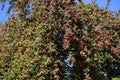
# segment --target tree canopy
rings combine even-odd
[[[120,75],[120,18],[114,16],[112,12],[106,10],[101,8],[94,4],[85,4],[82,2],[75,3],[74,0],[18,0],[8,0],[11,5],[8,11],[13,9],[13,14],[10,19],[5,25],[1,25],[2,29],[0,30],[2,34],[0,40],[0,56],[1,54],[0,63],[0,79],[11,80],[68,80],[98,80],[111,79],[116,76]]]

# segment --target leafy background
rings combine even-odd
[[[10,19],[5,25],[1,25],[0,46],[0,56],[1,54],[0,63],[0,78],[7,80],[14,80],[18,79],[23,80],[34,80],[38,79],[43,80],[74,80],[72,79],[81,80],[102,80],[106,79],[110,80],[114,77],[118,76],[120,71],[120,20],[117,13],[113,16],[113,12],[111,12],[105,9],[99,8],[96,4],[90,3],[92,4],[87,4],[81,3],[75,4],[73,1],[75,0],[59,0],[58,2],[55,0],[50,1],[48,0],[22,0],[12,1],[10,0],[9,2],[14,4],[12,9],[18,14],[13,14]]]

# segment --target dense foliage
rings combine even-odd
[[[74,0],[18,0],[8,0],[11,5],[10,10],[13,9],[13,14],[10,19],[5,25],[1,26],[0,35],[1,33],[0,40],[0,79],[9,80],[85,80],[101,80],[110,79],[115,76],[120,75],[120,18],[116,17],[109,11],[100,8],[96,5],[80,3],[75,3]]]

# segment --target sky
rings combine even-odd
[[[10,16],[10,14],[7,14],[7,10],[9,6],[9,4],[10,3],[6,2],[3,10],[1,10],[2,4],[1,2],[0,5],[0,23],[5,23],[8,19]]]
[[[120,8],[120,0],[111,0],[109,7],[109,11],[110,10],[117,12]],[[104,8],[106,6],[107,2],[107,0],[96,0],[98,5],[100,6],[98,7]],[[89,3],[94,0],[82,0],[86,3]]]
[[[9,3],[7,2],[6,1],[4,10],[1,10],[2,3],[0,3],[0,23],[4,23],[3,24],[7,21],[10,16],[10,14],[6,14],[6,12],[9,6]],[[120,8],[120,0],[111,0],[110,4],[109,9],[110,10],[117,12]],[[107,0],[97,0],[97,5],[98,3],[99,7],[104,8],[107,3]],[[88,3],[89,3],[94,0],[83,0],[83,2]]]

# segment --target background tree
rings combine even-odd
[[[80,3],[76,4],[73,0],[58,0],[60,1],[52,0],[9,0],[12,7],[9,8],[13,10],[13,14],[10,19],[5,25],[5,32],[0,41],[0,54],[2,55],[6,54],[0,61],[1,66],[0,67],[0,79],[13,80],[13,79],[28,80],[30,79],[35,80],[39,79],[42,80],[71,80],[76,79],[81,80],[85,79],[86,80],[94,79],[93,80],[113,79],[111,78],[120,74],[120,64],[119,66],[120,60],[120,41],[119,43],[120,37],[120,19],[113,16],[113,14],[105,9],[102,9],[95,5]]]

